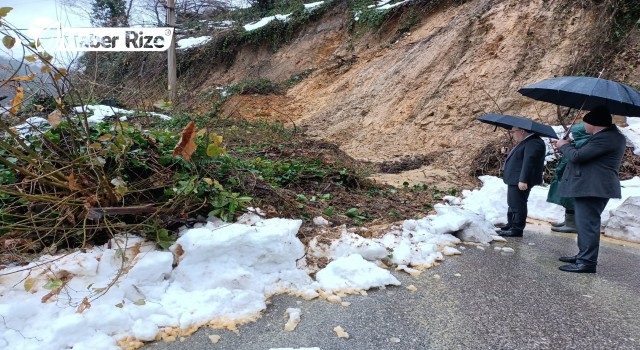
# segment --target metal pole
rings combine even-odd
[[[168,50],[168,101],[173,105],[176,99],[177,95],[177,84],[176,61],[175,38],[175,29],[176,19],[175,4],[175,0],[167,0],[167,26],[174,28],[173,37],[170,46]]]

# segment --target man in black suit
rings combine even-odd
[[[527,202],[532,186],[541,184],[543,180],[543,171],[546,148],[543,140],[535,134],[523,129],[514,126],[509,132],[516,145],[510,152],[507,157],[503,169],[503,182],[508,185],[507,196],[508,210],[507,214],[508,224],[500,230],[499,235],[509,237],[522,237],[526,223],[527,213]]]
[[[567,140],[559,140],[554,145],[569,161],[560,183],[558,193],[561,197],[575,197],[575,217],[578,234],[578,244],[579,252],[576,256],[560,257],[560,261],[570,263],[559,267],[562,271],[584,273],[595,273],[599,249],[601,222],[601,214],[610,198],[621,198],[621,191],[619,177],[619,171],[626,148],[626,139],[612,122],[611,115],[606,107],[600,106],[585,115],[583,119],[586,131],[592,135],[582,146],[576,147]]]

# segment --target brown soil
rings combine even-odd
[[[527,99],[516,92],[520,87],[551,77],[578,73],[582,63],[602,41],[604,11],[598,3],[566,0],[497,0],[435,1],[421,0],[398,7],[379,29],[353,25],[347,1],[335,1],[323,16],[307,24],[287,44],[274,51],[269,42],[263,46],[249,45],[240,48],[232,63],[209,60],[205,49],[181,53],[184,69],[181,73],[182,94],[175,107],[205,115],[212,110],[211,92],[219,87],[246,80],[266,79],[281,83],[304,71],[305,78],[281,95],[234,95],[221,108],[222,119],[278,122],[294,128],[300,137],[290,154],[280,154],[274,150],[263,150],[276,156],[301,155],[364,169],[370,175],[366,181],[356,177],[347,187],[334,187],[333,178],[301,183],[278,194],[266,190],[256,196],[280,214],[289,209],[288,216],[315,215],[330,203],[308,202],[301,211],[295,195],[302,194],[309,198],[320,193],[331,193],[337,213],[353,208],[369,212],[370,223],[376,221],[393,222],[396,212],[399,218],[417,217],[426,213],[433,200],[433,191],[416,191],[414,186],[442,191],[478,186],[477,176],[484,174],[498,175],[503,157],[502,148],[510,146],[504,133],[474,119],[479,115],[494,112],[526,116],[545,123],[556,124],[556,106]],[[640,86],[640,31],[636,28],[624,41],[624,49],[609,62],[604,62],[604,77]],[[398,187],[397,194],[388,198],[378,193],[390,193],[386,184]],[[416,18],[420,21],[407,32],[401,29]],[[632,175],[636,163],[630,162],[624,171]],[[334,223],[347,222],[343,217],[337,216]]]
[[[404,182],[456,186],[474,186],[477,169],[474,162],[489,145],[503,143],[504,133],[493,133],[493,128],[473,120],[479,115],[496,112],[527,116],[543,122],[554,123],[555,106],[533,101],[517,94],[519,88],[546,78],[566,74],[574,68],[581,52],[590,47],[597,13],[561,0],[503,1],[474,0],[458,5],[446,1],[435,7],[422,4],[413,10],[419,11],[420,24],[409,32],[399,36],[397,29],[406,21],[407,11],[400,11],[381,28],[360,34],[346,30],[348,19],[346,4],[338,5],[318,21],[308,26],[289,44],[274,53],[266,49],[245,48],[230,69],[211,73],[200,89],[204,91],[219,83],[260,78],[283,81],[295,74],[313,68],[313,73],[283,95],[235,96],[223,106],[223,115],[244,120],[265,120],[281,122],[301,128],[307,137],[334,143],[355,159],[383,163],[382,171],[373,177],[378,181],[396,184]],[[622,72],[624,80],[640,85],[640,72]],[[621,56],[637,54],[632,48]]]
[[[349,1],[338,0],[330,3],[325,13],[297,29],[290,41],[276,49],[273,42],[241,46],[229,57],[213,57],[208,46],[179,52],[179,97],[175,108],[205,115],[211,112],[215,89],[242,81],[264,79],[282,83],[297,74],[305,77],[283,95],[235,95],[225,102],[221,109],[221,116],[240,120],[281,122],[301,130],[307,138],[335,144],[354,159],[387,164],[374,178],[378,181],[396,184],[404,182],[444,186],[474,186],[486,150],[504,144],[505,134],[475,120],[478,115],[494,112],[525,116],[548,124],[558,124],[555,106],[523,97],[516,91],[521,87],[553,76],[603,73],[603,77],[621,81],[636,87],[640,87],[640,31],[637,26],[622,40],[621,49],[612,58],[602,59],[606,46],[611,43],[611,19],[605,9],[611,2],[560,0],[482,0],[452,1],[416,0],[396,8],[380,27],[373,28],[353,22]],[[153,85],[130,74],[124,91],[142,91],[148,103],[164,98],[165,80],[155,79]],[[161,77],[165,57],[161,55],[145,67],[148,72]],[[197,35],[223,36],[220,31],[205,32]]]
[[[262,150],[259,157],[304,157],[318,159],[326,164],[359,169],[369,177],[365,179],[355,174],[332,173],[321,179],[303,179],[285,188],[275,189],[254,179],[246,178],[257,204],[274,216],[311,218],[322,214],[335,225],[343,224],[385,227],[403,219],[424,217],[447,192],[478,186],[477,175],[497,173],[502,161],[501,149],[509,146],[505,134],[475,120],[478,115],[494,112],[526,116],[545,123],[555,124],[556,106],[527,99],[516,92],[520,87],[554,76],[577,74],[577,66],[598,42],[601,11],[596,5],[580,6],[581,2],[565,0],[472,0],[468,1],[417,1],[399,9],[378,29],[350,28],[348,2],[338,0],[326,14],[300,31],[292,41],[274,52],[271,45],[242,47],[231,66],[207,60],[207,52],[200,50],[192,60],[193,70],[181,74],[185,91],[175,105],[185,110],[206,114],[211,111],[211,101],[204,97],[215,88],[250,79],[269,79],[280,83],[301,72],[313,72],[282,95],[235,95],[222,106],[222,117],[237,120],[278,122],[297,129],[296,138],[285,151],[274,147]],[[604,77],[640,87],[640,32],[636,27],[613,60],[604,64]],[[636,175],[640,162],[630,152],[621,173],[627,177]],[[321,233],[321,229],[306,224],[300,232],[301,238]],[[420,22],[408,32],[398,31],[415,15]],[[150,90],[145,80],[132,79],[130,88]],[[153,87],[163,95],[165,85]],[[334,208],[332,214],[325,214],[329,206]],[[329,193],[330,199],[319,199]],[[148,97],[153,102],[161,97]],[[4,246],[16,243],[3,241]]]
[[[374,222],[393,222],[392,211],[402,219],[424,215],[434,200],[431,192],[410,190],[414,185],[442,190],[472,188],[479,184],[477,176],[485,174],[498,175],[504,156],[502,149],[510,147],[507,134],[474,120],[479,115],[494,112],[526,116],[545,123],[556,124],[556,106],[527,99],[516,92],[520,87],[554,76],[572,74],[599,40],[601,9],[563,0],[472,0],[459,5],[448,1],[429,1],[399,10],[380,28],[347,30],[349,19],[347,4],[340,1],[322,18],[303,29],[293,41],[273,52],[267,48],[248,47],[241,50],[233,65],[227,69],[209,71],[206,82],[196,89],[203,93],[213,87],[248,79],[267,79],[283,82],[296,73],[312,71],[310,75],[282,95],[236,95],[223,105],[222,116],[238,120],[279,122],[296,128],[308,142],[304,149],[330,161],[347,161],[370,171],[369,182],[359,183],[348,191],[328,185],[306,183],[293,191],[309,196],[324,191],[333,193],[332,204],[365,209]],[[640,56],[640,31],[629,36],[624,52],[619,53],[604,76],[640,87],[640,64],[624,65]],[[421,20],[410,32],[402,33],[397,30],[409,19],[412,10]],[[392,198],[370,194],[383,191],[376,187],[387,184],[401,189]],[[629,172],[634,173],[635,163],[627,161]],[[343,154],[339,155],[329,144],[336,145]],[[338,217],[333,223],[346,222]]]

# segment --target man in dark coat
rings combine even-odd
[[[621,198],[619,171],[626,148],[626,139],[613,124],[611,115],[606,107],[600,106],[585,115],[583,119],[586,131],[592,135],[582,146],[576,147],[567,140],[558,140],[554,146],[569,160],[558,190],[558,194],[563,197],[575,197],[575,217],[578,234],[578,246],[579,252],[576,256],[560,257],[560,261],[570,263],[559,267],[562,271],[584,273],[595,273],[596,269],[599,247],[601,223],[601,214],[610,198]]]
[[[508,185],[507,194],[508,211],[507,214],[508,224],[501,231],[499,235],[509,237],[522,237],[526,223],[527,213],[527,202],[532,186],[541,184],[543,180],[543,171],[546,148],[543,140],[535,134],[517,127],[513,127],[509,132],[514,140],[517,144],[510,152],[507,157],[503,169],[503,182]]]
[[[575,226],[575,212],[574,199],[569,197],[560,197],[558,194],[558,189],[564,172],[569,159],[561,157],[555,169],[553,178],[549,185],[547,200],[547,202],[554,203],[563,206],[565,210],[565,220],[561,223],[552,225],[551,230],[555,232],[573,233],[577,233],[577,229]],[[578,148],[590,138],[591,134],[586,132],[583,122],[579,122],[570,128],[570,133],[573,145]]]

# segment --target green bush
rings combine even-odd
[[[244,80],[230,86],[229,85],[228,92],[230,94],[237,94],[241,95],[254,94],[266,95],[271,94],[284,94],[285,90],[279,84],[267,79],[258,79],[256,80]]]

